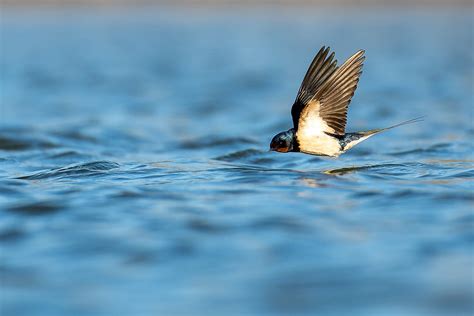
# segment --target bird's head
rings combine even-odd
[[[293,151],[294,147],[293,145],[294,143],[294,131],[295,130],[291,129],[290,130],[283,132],[279,133],[275,136],[273,138],[270,144],[270,150],[285,153],[291,151]]]

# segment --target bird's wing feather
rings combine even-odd
[[[297,95],[296,99],[292,107],[291,112],[293,120],[294,129],[297,131],[302,110],[311,102],[315,95],[317,95],[321,88],[334,73],[337,68],[337,62],[334,58],[334,52],[328,56],[330,48],[323,46],[316,55],[307,71]]]
[[[331,130],[323,132],[331,133],[342,136],[345,132],[345,128],[347,120],[347,114],[348,106],[353,96],[358,84],[360,76],[362,72],[364,58],[364,50],[360,50],[352,56],[327,79],[324,84],[313,97],[314,100],[319,102],[319,117],[329,126]]]
[[[344,135],[347,121],[347,109],[357,87],[364,60],[364,51],[360,50],[351,57],[340,67],[335,66],[317,77],[324,80],[317,80],[317,84],[309,86],[312,87],[317,86],[317,88],[312,90],[305,88],[306,76],[298,95],[297,101],[302,100],[297,104],[302,107],[298,114],[297,128],[295,128],[301,137],[305,136],[308,140],[324,133],[340,136]],[[311,76],[316,76],[315,72],[311,71],[312,65],[308,71]],[[330,76],[325,77],[328,72],[331,72]],[[313,93],[309,95],[306,91],[312,91]],[[292,114],[294,109],[297,105],[293,105]],[[321,57],[325,58],[326,54]]]

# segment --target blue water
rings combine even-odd
[[[167,9],[155,7],[139,9],[42,9],[38,11],[5,9],[1,11],[0,128],[0,314],[5,315],[454,315],[467,315],[473,312],[474,173],[473,78],[473,14],[468,11],[377,10],[265,9]],[[340,62],[360,48],[366,49],[366,66],[349,112],[348,130],[355,131],[386,126],[426,114],[424,122],[405,126],[371,138],[338,159],[268,152],[269,141],[277,132],[291,128],[290,107],[309,62],[322,45],[331,45]]]

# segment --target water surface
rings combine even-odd
[[[473,136],[473,14],[456,11],[324,11],[316,9],[274,10],[175,10],[154,8],[138,10],[6,10],[1,13],[0,181],[1,315],[398,315],[467,315],[473,311]],[[425,114],[425,121],[376,136],[337,159],[267,152],[271,136],[291,126],[290,107],[308,64],[321,45],[331,45],[341,62],[361,47],[366,49],[366,67],[349,112],[348,131],[382,127]]]

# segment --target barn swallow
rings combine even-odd
[[[348,106],[357,87],[365,58],[364,50],[360,50],[339,67],[333,51],[328,57],[330,49],[323,46],[314,58],[304,78],[291,111],[293,122],[293,128],[278,134],[273,138],[270,144],[270,150],[284,153],[289,152],[301,152],[314,155],[337,157],[359,143],[378,133],[403,125],[419,121],[421,118],[412,119],[390,127],[359,132],[345,133]]]

